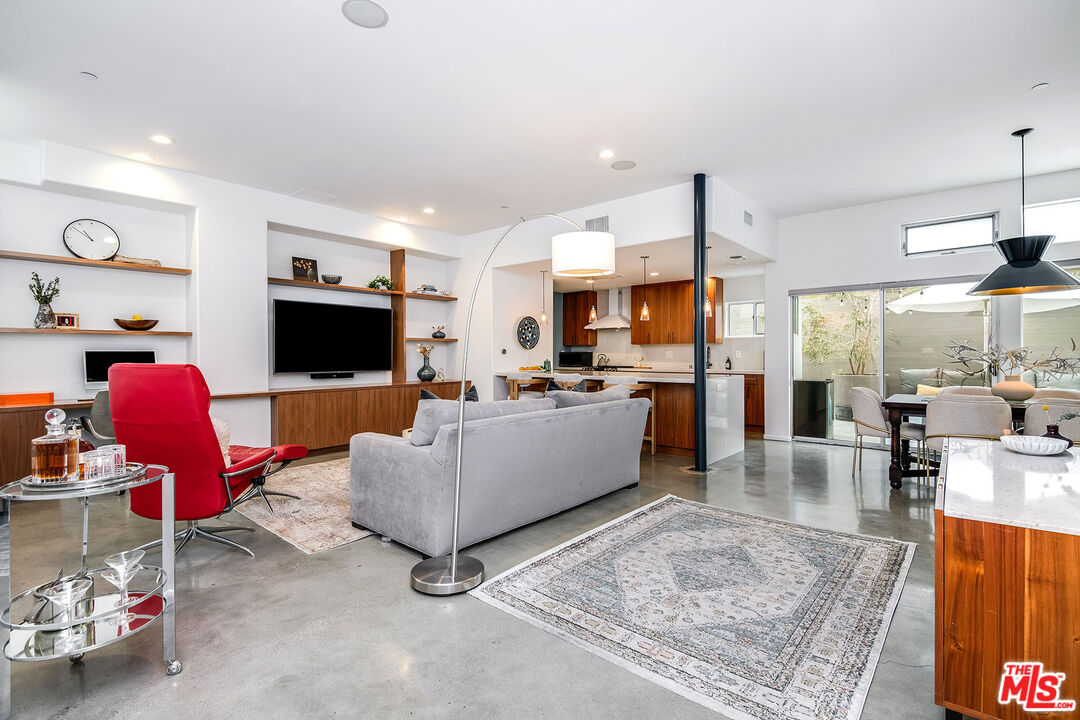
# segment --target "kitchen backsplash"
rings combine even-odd
[[[657,369],[673,370],[689,369],[693,355],[693,346],[688,344],[670,345],[631,345],[631,331],[626,330],[602,330],[597,332],[597,345],[593,347],[575,347],[574,350],[591,350],[594,354],[594,362],[601,353],[608,357],[609,364],[632,365],[644,359],[642,364]],[[712,369],[723,369],[725,358],[730,357],[733,370],[746,371],[762,371],[764,367],[764,338],[729,338],[722,343],[709,345],[712,349]]]

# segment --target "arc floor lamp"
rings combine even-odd
[[[507,229],[490,248],[477,275],[469,302],[464,336],[462,338],[461,385],[458,403],[458,421],[451,552],[448,556],[430,558],[415,565],[411,572],[411,584],[414,589],[426,594],[445,596],[467,591],[482,583],[485,567],[478,559],[458,553],[465,406],[465,396],[470,334],[474,306],[481,279],[494,253],[506,237],[517,227],[529,221],[544,218],[554,218],[566,222],[576,229],[552,237],[552,276],[584,277],[610,275],[615,273],[615,242],[612,233],[585,230],[572,221],[560,215],[542,213],[522,218]]]

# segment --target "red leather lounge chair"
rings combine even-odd
[[[231,510],[241,502],[260,497],[270,506],[265,494],[286,495],[264,490],[265,478],[296,459],[306,456],[307,450],[303,445],[285,445],[268,448],[230,446],[230,465],[226,466],[209,414],[210,393],[200,370],[192,364],[114,364],[109,371],[110,404],[117,442],[126,445],[129,461],[163,464],[169,467],[176,477],[176,520],[187,522],[187,528],[177,533],[177,552],[196,537],[221,543],[255,556],[249,549],[216,534],[229,531],[249,531],[253,528],[224,526],[210,527],[198,525],[199,521],[216,517]],[[131,489],[131,510],[140,516],[161,520],[161,501],[159,484]]]

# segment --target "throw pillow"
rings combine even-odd
[[[411,444],[415,446],[423,446],[432,445],[442,425],[456,425],[457,421],[459,404],[457,400],[427,399],[419,401],[412,428]],[[507,400],[491,402],[466,402],[465,413],[466,420],[472,420],[546,410],[550,410],[556,407],[555,401],[546,398],[533,400]]]
[[[211,417],[211,420],[226,467],[229,467],[232,463],[228,451],[230,440],[230,429],[228,424],[223,420]]]
[[[942,388],[930,386],[918,383],[916,395],[935,396],[939,394]]]
[[[479,400],[478,393],[475,386],[471,386],[465,393],[465,400],[468,402],[478,402]],[[421,389],[420,399],[426,399],[430,400],[435,399],[441,399],[439,396],[425,389]]]
[[[579,392],[587,392],[587,382],[583,379],[569,389],[570,391]],[[553,379],[549,379],[545,391],[563,391],[563,388]]]
[[[429,399],[441,399],[439,396],[425,389],[421,389],[420,394],[420,400]]]
[[[624,400],[630,398],[631,392],[627,385],[617,385],[598,392],[575,392],[559,390],[546,392],[546,397],[554,400],[557,408],[562,408],[592,404],[596,404],[618,400]]]

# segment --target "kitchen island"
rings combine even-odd
[[[609,379],[633,377],[640,382],[655,384],[655,400],[657,451],[670,454],[692,455],[695,449],[694,428],[694,379],[691,373],[657,372],[638,369],[638,371],[572,371],[600,384]],[[709,372],[706,377],[707,459],[709,463],[743,451],[744,438],[744,377],[740,374],[724,374]],[[497,382],[496,399],[508,397],[508,387]],[[530,376],[538,380],[552,379],[555,374],[529,371]],[[508,372],[495,372],[497,378],[505,381]]]
[[[949,438],[944,450],[935,503],[935,703],[946,708],[946,718],[958,720],[962,713],[972,717],[1006,719],[1037,717],[1052,720],[1078,717],[1064,705],[1080,699],[1080,454],[1076,448],[1056,456],[1034,457],[1013,453],[997,441]]]

